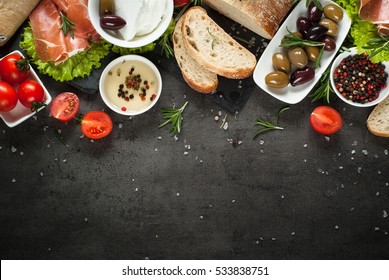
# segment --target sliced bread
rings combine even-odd
[[[208,16],[206,10],[198,6],[189,9],[183,16],[182,29],[183,37],[183,41],[188,53],[201,65],[205,68],[217,74],[228,78],[237,79],[241,79],[249,77],[253,72],[256,65],[256,57],[249,51],[238,43]]]
[[[184,79],[190,87],[199,92],[204,93],[211,93],[217,88],[218,84],[218,79],[217,74],[205,69],[199,64],[189,55],[183,42],[183,37],[181,29],[182,25],[182,16],[176,24],[175,29],[173,35],[173,42],[175,57],[179,66],[181,70],[182,75]]]
[[[367,120],[367,126],[369,131],[373,134],[377,136],[384,137],[389,137],[389,97],[387,97],[381,102],[376,106],[370,114]]]
[[[283,19],[291,8],[293,3],[293,0],[215,0],[204,0],[204,3],[224,15],[246,27],[261,36],[267,39],[271,39],[278,29]]]

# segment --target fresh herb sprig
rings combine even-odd
[[[377,55],[383,51],[389,51],[389,36],[378,35],[380,36],[377,38],[372,39],[367,42],[365,46],[363,46],[363,49],[369,50],[372,52],[369,54],[370,58],[371,58]]]
[[[160,38],[158,43],[161,48],[162,54],[165,54],[167,58],[173,57],[174,55],[174,51],[172,47],[172,43],[171,41],[172,35],[174,31],[175,23],[173,19],[172,19],[167,29],[164,33]]]
[[[62,23],[59,29],[60,30],[62,29],[63,32],[66,37],[68,33],[69,35],[70,33],[71,38],[74,39],[74,32],[73,32],[75,29],[75,24],[71,21],[61,12],[60,12]]]
[[[253,138],[254,141],[258,136],[259,135],[265,132],[273,130],[282,130],[285,128],[278,126],[279,119],[282,114],[283,113],[289,109],[291,108],[287,106],[287,107],[282,108],[277,114],[276,117],[275,124],[274,124],[270,122],[259,118],[256,120],[256,124],[264,127],[256,132]]]
[[[171,125],[169,131],[173,134],[175,135],[180,133],[183,119],[182,114],[186,107],[188,103],[188,101],[186,101],[184,105],[179,109],[176,109],[175,106],[171,109],[163,109],[161,110],[162,114],[162,117],[167,120],[158,126],[158,128],[160,128],[170,123],[171,123]]]
[[[213,51],[214,49],[214,47],[217,42],[218,44],[218,37],[214,35],[210,32],[209,28],[207,28],[208,33],[209,33],[212,38],[212,40],[211,47]]]
[[[329,104],[330,102],[330,95],[334,92],[331,86],[330,79],[330,75],[331,63],[326,70],[323,73],[318,83],[319,86],[308,96],[312,98],[312,102],[315,102],[321,99],[325,101]]]
[[[323,9],[323,7],[319,0],[312,0],[312,1],[316,7],[322,11]],[[308,7],[310,2],[310,0],[306,0],[306,7]]]

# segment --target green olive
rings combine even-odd
[[[281,71],[275,71],[266,75],[265,80],[265,82],[268,87],[275,88],[283,88],[289,85],[289,76],[285,73]]]
[[[291,65],[288,56],[283,53],[275,53],[272,58],[272,60],[273,66],[276,71],[282,71],[286,73],[289,73],[291,69]]]
[[[314,62],[316,61],[319,55],[320,51],[321,50],[317,47],[313,46],[306,46],[305,49],[306,53],[308,57],[308,60]]]
[[[292,65],[297,68],[300,69],[304,68],[308,63],[308,57],[305,51],[300,47],[297,47],[289,49],[288,54],[289,59]]]
[[[343,18],[343,12],[341,8],[336,5],[332,4],[329,4],[324,7],[324,15],[335,22],[340,22]]]
[[[326,34],[334,37],[337,36],[337,35],[339,31],[338,25],[333,21],[332,20],[327,18],[324,18],[319,21],[319,25],[324,26],[327,28],[328,28],[328,30]]]

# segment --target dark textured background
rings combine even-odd
[[[278,110],[286,105],[254,87],[251,77],[243,82],[222,80],[219,90],[239,98],[244,95],[247,102],[236,116],[230,99],[227,103],[219,102],[217,94],[211,98],[194,92],[184,82],[174,61],[153,59],[161,71],[164,85],[162,95],[157,105],[149,112],[133,118],[117,115],[106,107],[98,94],[89,94],[45,76],[41,76],[53,97],[63,91],[73,91],[79,94],[81,102],[80,112],[85,113],[91,110],[104,110],[111,116],[114,123],[113,132],[107,138],[93,142],[81,136],[80,128],[73,123],[62,124],[49,117],[49,110],[45,109],[33,118],[12,129],[0,121],[0,259],[356,259],[389,259],[389,218],[385,217],[389,209],[389,140],[373,136],[367,131],[365,122],[372,108],[358,108],[349,106],[334,97],[331,105],[343,115],[344,126],[340,132],[327,138],[313,131],[309,123],[309,114],[321,103],[312,104],[309,98],[291,107],[281,118],[280,123],[286,130],[270,132],[252,140],[257,127],[255,121],[257,117],[273,120]],[[183,130],[177,141],[169,134],[167,128],[157,129],[158,124],[162,122],[160,109],[172,107],[174,102],[179,106],[186,101],[190,102],[184,113]],[[223,131],[213,119],[220,113],[228,116],[229,129]],[[16,38],[0,50],[1,57],[15,48]],[[69,146],[63,145],[54,135],[59,128]],[[263,43],[258,36],[254,52],[263,50]],[[250,33],[243,32],[245,36],[250,39]]]

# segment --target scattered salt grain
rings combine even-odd
[[[235,199],[230,202],[234,203],[236,202],[236,201]]]
[[[308,144],[304,144],[304,148],[307,148],[308,146]]]
[[[259,244],[260,242],[258,240],[254,243]]]
[[[368,155],[368,151],[366,150],[362,150],[362,152],[364,155]]]
[[[185,150],[184,155],[187,156],[188,154],[187,150],[186,152]]]
[[[180,140],[179,139],[177,135],[174,135],[174,140],[176,141]]]
[[[23,150],[21,153],[20,151],[20,156],[23,156],[24,154]]]
[[[383,210],[383,218],[387,218],[388,216],[388,214],[386,210]]]
[[[82,136],[81,134],[79,138],[82,139],[86,136],[82,134]]]
[[[200,219],[204,219],[204,215],[203,217],[201,214]]]
[[[16,149],[13,145],[11,148],[11,152],[14,153],[17,151],[17,147]]]
[[[48,248],[48,251],[51,252],[53,250],[50,248]]]
[[[42,172],[40,172],[40,176],[43,177],[44,175],[44,173]]]
[[[376,192],[376,196],[380,196],[380,193],[378,192]]]
[[[380,157],[376,154],[375,153],[374,158],[378,159]]]
[[[66,163],[68,161],[65,159],[64,158],[63,163]]]
[[[295,232],[291,232],[291,235],[294,236],[295,234]]]
[[[351,207],[350,210],[350,212],[353,212],[355,209],[355,207]]]
[[[353,150],[352,149],[351,154],[355,154],[355,152],[357,151]]]
[[[12,180],[12,183],[15,183],[16,181],[16,179],[14,177]]]
[[[375,227],[375,231],[380,231],[380,228],[379,227]]]
[[[179,191],[178,193],[177,191],[176,196],[179,197],[180,195]]]
[[[92,139],[89,141],[92,143],[94,143],[94,140]]]
[[[302,160],[304,161],[305,164],[307,161],[307,159]]]
[[[118,126],[119,130],[120,129],[123,127],[123,124],[119,123]]]
[[[259,143],[260,145],[264,145],[265,141],[264,140],[260,140]]]
[[[361,173],[362,167],[358,167],[357,171],[359,172],[357,173]]]
[[[219,118],[221,115],[222,117],[222,112],[220,110],[218,113]]]
[[[88,218],[85,217],[84,220],[86,222],[88,222]]]
[[[135,188],[135,192],[138,192],[139,189],[137,188]]]
[[[2,150],[2,146],[0,146],[0,150]]]
[[[343,166],[339,166],[339,169],[342,170],[343,168]]]
[[[326,136],[325,135],[325,139],[328,143],[330,141],[330,137]]]
[[[385,149],[384,152],[385,155],[388,155],[389,153],[387,149]]]
[[[272,241],[276,241],[276,238],[272,237],[274,238],[271,238]]]
[[[337,225],[335,225],[335,229],[338,230],[339,228],[339,226]]]
[[[228,122],[225,122],[223,126],[223,129],[226,130],[227,130],[229,125]]]
[[[215,116],[214,119],[217,123],[219,120],[219,116]]]
[[[378,175],[381,175],[382,173],[379,169],[377,172]]]
[[[356,141],[354,141],[351,146],[355,146],[353,147],[357,146],[358,142]]]
[[[162,138],[163,137],[159,136],[158,135],[157,140],[162,140]]]
[[[158,148],[155,148],[155,152],[158,152]]]
[[[34,113],[33,118],[36,122],[37,118],[37,115],[35,114]]]

